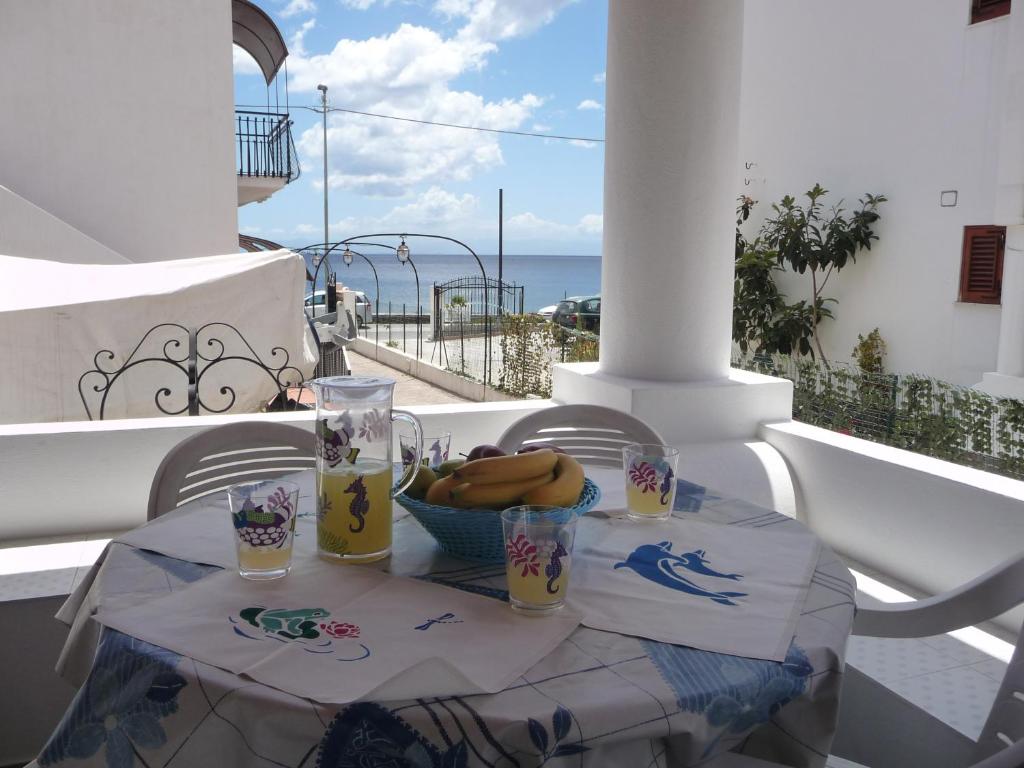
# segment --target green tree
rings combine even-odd
[[[827,365],[817,334],[819,321],[835,316],[827,305],[836,301],[823,296],[822,292],[831,274],[854,261],[859,250],[870,250],[871,241],[878,239],[871,226],[880,218],[876,208],[887,199],[881,195],[867,195],[860,200],[861,207],[847,219],[840,203],[825,212],[821,199],[828,192],[817,183],[806,195],[811,201],[806,208],[796,204],[795,199],[787,194],[780,203],[772,205],[773,214],[764,221],[756,237],[748,242],[740,228],[749,218],[756,201],[748,197],[740,197],[737,209],[735,263],[733,338],[745,354],[750,349],[759,354],[792,354],[814,357],[815,351]],[[789,303],[775,282],[776,272],[785,271],[786,265],[799,274],[811,272],[811,299]]]

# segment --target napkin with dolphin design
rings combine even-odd
[[[567,603],[583,616],[582,623],[590,627],[715,652],[782,662],[790,645],[818,557],[819,542],[811,533],[748,528],[673,518],[664,522],[597,521],[583,517],[578,524]]]

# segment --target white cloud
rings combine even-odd
[[[540,123],[534,123],[532,126],[532,130],[538,132],[547,132],[553,129],[548,125]]]
[[[392,0],[341,0],[342,5],[351,9],[363,11],[367,10],[376,4],[383,6],[391,5]]]
[[[466,25],[457,33],[461,39],[493,42],[526,35],[551,22],[560,11],[576,0],[517,0],[513,3],[506,0],[438,0],[434,9],[450,17],[461,17],[466,19]]]
[[[577,107],[578,110],[602,110],[602,104],[592,99],[586,99],[581,101]]]
[[[289,60],[292,61],[300,58],[306,55],[304,44],[305,35],[317,24],[315,18],[310,18],[303,23],[294,33],[289,44],[290,51]]]
[[[350,237],[360,233],[379,230],[398,231],[412,231],[418,229],[434,230],[444,228],[462,232],[487,228],[485,223],[476,219],[480,201],[475,195],[468,193],[460,195],[436,186],[432,186],[408,203],[397,206],[381,215],[349,216],[331,224],[331,232],[342,237]]]
[[[312,13],[316,11],[316,5],[314,0],[290,0],[283,9],[279,11],[279,15],[283,18],[287,18],[304,13]]]
[[[422,120],[501,129],[520,129],[543,103],[543,99],[531,93],[490,102],[474,92],[453,90],[449,84],[462,74],[484,68],[497,40],[527,33],[550,21],[567,0],[525,0],[515,3],[496,3],[492,0],[440,0],[434,9],[467,20],[459,32],[448,38],[429,28],[404,23],[391,33],[362,40],[340,39],[330,52],[309,55],[301,46],[306,24],[293,41],[293,53],[289,60],[292,94],[305,91],[313,95],[318,82],[328,86],[330,103],[339,107]],[[336,113],[328,118],[329,185],[372,195],[403,196],[416,184],[469,180],[478,172],[504,163],[497,135]],[[315,163],[322,158],[322,129],[315,125],[302,134],[298,142],[304,160]]]
[[[579,147],[587,149],[592,149],[597,146],[597,142],[587,140],[579,139],[570,139],[568,143],[573,146]]]
[[[577,225],[581,232],[594,235],[599,235],[603,233],[603,214],[587,214],[582,217]]]
[[[505,232],[509,237],[527,240],[539,239],[562,240],[570,240],[582,238],[591,239],[600,236],[603,230],[603,214],[585,214],[576,224],[565,224],[544,219],[530,212],[526,212],[507,219],[505,223]]]
[[[593,82],[599,84],[605,83],[606,79],[606,72],[601,72],[593,75]]]
[[[236,75],[261,75],[262,73],[257,63],[248,52],[237,45],[233,45],[233,70]]]

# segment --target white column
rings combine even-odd
[[[729,376],[734,250],[734,210],[738,187],[738,129],[743,19],[743,0],[609,0],[602,282],[601,373],[638,379],[674,382],[708,381]]]
[[[997,373],[1005,376],[1024,377],[1024,226],[1007,226],[1005,243],[1001,295],[1000,327],[997,363]]]

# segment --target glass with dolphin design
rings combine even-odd
[[[569,581],[577,515],[572,510],[556,507],[528,505],[509,508],[502,512],[502,518],[506,555],[506,573],[511,607],[518,612],[531,615],[542,615],[560,609],[564,604]]]
[[[671,517],[676,491],[676,475],[679,451],[671,446],[647,444],[631,444],[623,447],[623,465],[625,477],[627,516],[635,520],[663,520]]]
[[[413,481],[422,456],[422,431],[418,419],[409,413],[392,409],[394,381],[389,379],[341,376],[317,379],[310,384],[317,397],[315,444],[317,461],[316,506],[318,554],[327,559],[350,562],[368,562],[381,559],[390,554],[392,542],[392,499]],[[393,421],[406,421],[411,427],[414,435],[407,445],[415,460],[405,468],[401,479],[393,484],[392,455],[392,425]]]

